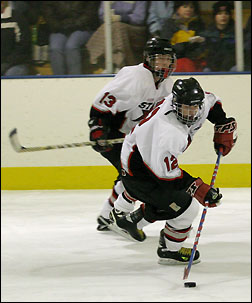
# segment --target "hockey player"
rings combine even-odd
[[[207,118],[214,126],[214,145],[216,152],[222,145],[224,157],[230,152],[236,141],[236,132],[237,124],[234,118],[227,118],[219,98],[212,93],[204,92],[195,78],[182,80],[178,79],[174,84],[171,94],[158,104],[148,116],[144,119],[126,136],[123,144],[121,156],[122,168],[122,181],[125,188],[124,193],[119,195],[110,216],[113,223],[120,230],[127,231],[132,238],[142,242],[146,237],[142,230],[143,226],[156,220],[166,220],[165,226],[160,233],[159,247],[157,251],[159,258],[159,263],[163,264],[188,263],[192,249],[182,247],[189,234],[193,221],[198,212],[199,203],[205,206],[205,202],[209,201],[209,207],[219,206],[222,196],[218,188],[214,188],[204,183],[200,177],[196,178],[180,168],[177,159],[189,146],[195,133],[201,128]],[[142,201],[140,208],[134,211],[132,205],[137,200]],[[196,251],[193,263],[199,262],[199,252]]]
[[[118,170],[118,176],[114,184],[111,196],[105,201],[98,219],[98,230],[105,230],[109,218],[109,214],[113,207],[113,203],[117,198],[119,194],[123,192],[124,188],[121,181],[121,174],[120,155],[122,144],[117,144],[110,146],[103,143],[105,139],[122,138],[142,119],[149,113],[154,106],[166,96],[171,93],[173,82],[169,76],[172,74],[176,66],[176,53],[167,39],[151,38],[147,43],[144,52],[144,62],[138,65],[125,67],[120,70],[112,81],[103,88],[96,96],[91,108],[89,124],[90,130],[90,140],[97,142],[93,148],[109,161]]]

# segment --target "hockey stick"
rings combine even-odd
[[[69,148],[78,147],[89,146],[93,146],[97,143],[93,141],[75,143],[56,145],[52,145],[36,147],[25,147],[21,145],[18,139],[17,133],[17,129],[15,127],[9,134],[9,138],[12,146],[15,151],[19,153],[24,152],[30,152],[47,150],[58,149]],[[122,143],[124,140],[124,138],[119,138],[115,139],[110,139],[105,141],[105,143],[113,144]]]
[[[191,267],[194,257],[199,240],[200,234],[203,227],[203,223],[205,219],[205,218],[209,203],[207,202],[206,201],[206,206],[204,207],[200,221],[196,235],[193,247],[188,265],[184,270],[184,274],[183,279],[187,279],[189,275]],[[221,158],[223,152],[223,148],[221,147],[219,150],[218,156],[216,162],[210,186],[213,187],[214,185],[218,170],[220,162],[220,158]]]

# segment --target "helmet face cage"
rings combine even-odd
[[[197,120],[201,118],[204,111],[204,105],[203,101],[196,100],[194,101],[190,101],[190,104],[186,104],[177,102],[177,99],[175,95],[172,102],[173,108],[178,120],[182,123],[187,125],[189,127],[194,124]]]
[[[168,39],[158,38],[152,38],[146,42],[146,46],[144,52],[144,64],[148,67],[151,72],[162,80],[166,78],[172,74],[176,67],[176,53]]]
[[[156,53],[158,54],[151,54],[146,56],[146,61],[152,72],[157,76],[162,79],[164,79],[170,76],[174,71],[176,67],[176,58],[175,54],[162,54]]]
[[[196,79],[191,77],[192,78],[181,80],[183,79],[177,79],[173,86],[172,91],[173,96],[172,103],[173,109],[175,113],[178,120],[189,127],[194,124],[197,120],[201,118],[204,112],[204,99],[205,95],[200,85]]]

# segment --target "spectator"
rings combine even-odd
[[[244,32],[244,52],[245,70],[247,71],[251,71],[251,16],[250,16],[247,22]]]
[[[25,17],[30,25],[32,25],[36,24],[38,19],[40,10],[41,4],[42,1],[10,1],[12,9],[16,10],[17,11]]]
[[[113,64],[116,72],[125,65],[135,65],[141,63],[143,49],[147,39],[147,30],[145,25],[147,14],[147,1],[111,1],[112,40],[113,50]],[[98,59],[104,57],[105,52],[104,33],[104,1],[102,1],[99,10],[99,17],[102,24],[88,42],[87,44],[87,48],[90,54],[90,60],[91,64],[98,64]],[[104,70],[102,71],[105,73],[108,71]]]
[[[48,61],[48,53],[49,35],[49,31],[48,26],[44,20],[42,16],[41,9],[43,1],[10,1],[12,8],[16,10],[24,16],[31,27],[32,41],[32,54],[33,64],[40,66],[44,64]],[[32,71],[31,71],[36,73],[36,70]]]
[[[202,71],[202,65],[204,63],[201,57],[201,44],[205,39],[197,35],[206,27],[205,26],[201,19],[200,15],[200,11],[198,1],[175,1],[174,6],[174,15],[165,22],[161,31],[161,38],[171,39],[172,46],[176,44],[175,48],[178,55],[177,66],[175,72],[193,72]]]
[[[171,17],[174,11],[174,1],[151,1],[150,7],[149,8],[147,21],[148,29],[148,34],[152,37],[160,37],[160,33],[162,28],[165,21]]]
[[[31,35],[29,25],[24,17],[15,10],[12,9],[8,1],[1,1],[1,76],[12,76],[29,75],[29,64],[31,61]]]
[[[202,34],[206,39],[205,43],[206,55],[206,66],[204,71],[212,71],[216,72],[223,71],[232,71],[236,70],[235,65],[235,40],[234,21],[232,17],[232,12],[233,6],[230,2],[226,1],[219,1],[213,4],[213,16],[214,20]]]
[[[45,21],[48,25],[50,31],[49,42],[49,57],[52,68],[54,74],[58,75],[71,74],[82,74],[82,49],[85,45],[98,26],[99,21],[98,18],[98,8],[100,4],[100,1],[43,1],[42,10]]]

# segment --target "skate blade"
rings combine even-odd
[[[100,226],[102,227],[99,229],[97,228],[99,231],[108,230],[109,225],[110,224],[101,217],[99,217],[99,219],[104,225],[104,227],[102,226],[101,225],[101,223],[98,223],[98,226]]]
[[[182,262],[177,260],[171,259],[165,259],[159,258],[158,263],[162,265],[187,265],[189,262],[190,261],[186,262]],[[200,262],[200,259],[197,260],[192,262],[192,264],[196,264]]]

